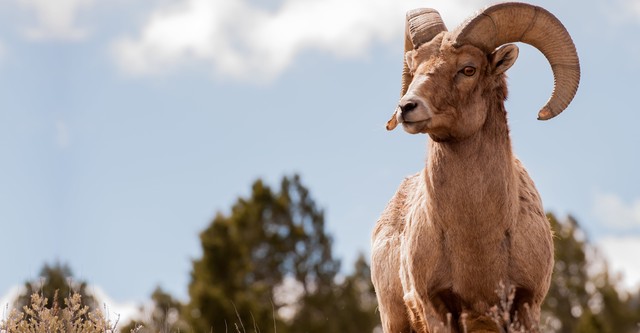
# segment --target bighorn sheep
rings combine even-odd
[[[499,301],[497,290],[500,283],[515,287],[512,315],[518,314],[520,322],[529,330],[534,330],[539,320],[541,304],[549,288],[553,264],[553,247],[552,234],[534,183],[512,151],[504,105],[507,94],[505,71],[512,66],[518,55],[518,47],[507,43],[524,42],[540,50],[550,62],[555,81],[552,96],[538,114],[538,119],[547,120],[561,113],[573,99],[579,83],[580,73],[578,58],[573,41],[559,20],[543,8],[521,3],[504,3],[488,7],[465,22],[453,32],[448,32],[437,11],[430,9],[417,9],[407,13],[404,65],[401,100],[386,128],[391,130],[401,123],[407,133],[426,133],[430,137],[426,167],[420,172],[404,180],[377,222],[372,239],[372,279],[376,290],[384,332],[436,332],[450,321],[451,332],[499,332],[501,328],[488,313]]]

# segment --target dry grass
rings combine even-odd
[[[29,305],[23,307],[22,311],[13,309],[0,320],[0,333],[120,333],[117,328],[118,320],[112,322],[102,314],[107,311],[94,310],[90,311],[88,306],[82,304],[81,294],[74,293],[64,300],[65,305],[63,309],[56,302],[52,308],[46,308],[47,299],[40,294],[36,293],[31,296],[31,301]],[[548,327],[536,325],[528,331],[521,323],[517,313],[512,319],[511,312],[515,295],[515,287],[505,287],[502,283],[496,291],[500,297],[500,302],[490,310],[488,315],[498,326],[501,333],[554,333]],[[451,325],[451,318],[449,317],[448,323],[435,330],[440,333],[447,333],[454,332]],[[143,333],[152,332],[153,330],[142,325],[138,325],[129,332],[132,333]],[[232,327],[228,327],[228,332],[241,333],[246,333],[246,329],[236,324]],[[464,323],[463,318],[463,333],[468,333]],[[160,332],[171,332],[168,327]],[[257,333],[260,330],[254,327]]]
[[[491,308],[489,315],[498,326],[500,330],[500,333],[551,333],[546,328],[539,325],[531,316],[529,311],[524,314],[516,313],[512,318],[511,314],[514,303],[516,288],[513,286],[505,286],[501,281],[498,288],[496,291],[500,298],[500,302]],[[522,322],[520,316],[528,316],[528,318],[524,321],[533,323],[531,328],[527,329]],[[528,310],[528,307],[525,303],[525,308]]]
[[[60,307],[56,302],[51,309],[47,307],[48,299],[38,293],[34,293],[31,297],[29,305],[23,307],[21,311],[17,309],[8,310],[7,306],[0,322],[0,333],[125,333],[117,328],[118,318],[113,322],[104,316],[105,311],[98,309],[91,311],[88,305],[83,305],[81,294],[75,293],[64,299],[64,307]],[[127,333],[172,333],[181,332],[171,329],[167,322],[162,328],[155,328],[147,327],[143,324],[137,324]],[[248,333],[241,322],[226,329],[228,333]],[[254,327],[255,332],[260,332],[258,328]],[[57,299],[57,293],[53,298]]]
[[[528,311],[524,314],[516,313],[512,317],[515,295],[515,287],[511,286],[506,286],[502,283],[500,283],[496,292],[500,299],[499,303],[491,308],[487,315],[496,325],[498,330],[497,333],[553,333],[555,332],[546,325],[539,325],[530,315]],[[447,315],[447,323],[442,323],[442,326],[436,327],[434,333],[450,333],[458,331],[453,328],[450,314]],[[468,331],[467,326],[466,316],[464,313],[461,318],[461,326],[462,333],[473,333],[472,331]],[[531,328],[527,329],[523,323],[524,321],[533,323]],[[527,316],[526,320],[522,320],[522,315]]]

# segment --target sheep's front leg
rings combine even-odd
[[[403,299],[403,290],[399,274],[400,268],[399,257],[399,239],[392,237],[387,239],[383,238],[374,243],[371,265],[372,281],[375,287],[376,293],[383,331],[385,333],[411,333],[411,326],[405,305]]]
[[[379,302],[379,308],[383,332],[386,333],[413,333],[405,305],[402,301],[402,299],[398,299],[390,302]]]
[[[376,294],[378,301],[378,309],[380,313],[381,322],[384,333],[412,333],[411,326],[410,317],[402,297],[402,291],[400,284],[399,277],[396,275],[395,279],[391,276],[383,282],[380,279],[380,275],[377,275],[378,285],[384,284],[387,288],[376,288],[377,292]]]
[[[432,298],[440,298],[438,290],[448,288],[447,281],[450,285],[451,279],[446,279],[449,270],[441,260],[442,254],[439,246],[428,247],[427,244],[436,246],[437,242],[424,242],[431,237],[425,236],[416,239],[415,234],[430,235],[426,233],[417,233],[410,235],[403,241],[401,250],[402,258],[401,276],[404,290],[404,300],[409,312],[413,328],[420,333],[446,332],[447,309],[441,314],[440,308],[434,305]],[[423,242],[415,242],[420,239]]]
[[[433,328],[429,329],[429,323],[433,322],[433,318],[427,318],[427,310],[425,309],[425,305],[422,300],[415,291],[411,291],[404,295],[404,299],[412,326],[415,332],[420,333],[424,333],[439,332]]]

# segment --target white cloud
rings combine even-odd
[[[90,286],[90,291],[104,306],[103,311],[107,310],[104,316],[112,322],[118,321],[118,326],[126,325],[132,319],[141,319],[141,313],[139,305],[132,301],[126,302],[116,302],[107,295],[106,292],[99,287],[94,285],[95,286]]]
[[[600,0],[598,4],[602,12],[605,16],[609,23],[616,27],[630,23],[635,24],[640,23],[640,2],[636,0],[616,0],[612,1],[608,0]]]
[[[4,295],[0,296],[0,311],[3,311],[8,308],[10,309],[13,303],[23,291],[25,287],[21,286],[15,286],[11,288],[10,288],[8,292]],[[0,312],[0,313],[4,313],[5,312]]]
[[[640,263],[638,260],[638,253],[640,253],[640,236],[629,236],[625,237],[606,237],[597,242],[597,246],[601,249],[607,260],[610,265],[610,271],[613,273],[622,273],[623,280],[622,281],[627,290],[636,290],[640,285]]]
[[[259,81],[272,79],[289,67],[297,55],[306,50],[323,51],[340,58],[352,58],[366,55],[374,43],[383,43],[402,38],[404,13],[409,9],[425,6],[425,2],[418,0],[405,1],[387,0],[285,0],[277,10],[268,10],[252,5],[245,0],[182,0],[158,9],[153,12],[137,37],[123,37],[114,42],[113,49],[117,62],[125,71],[135,74],[156,74],[168,71],[192,61],[211,64],[218,74],[242,80]],[[439,10],[451,28],[484,4],[486,0],[432,0],[428,5]]]
[[[26,33],[29,38],[38,39],[52,39],[75,40],[81,39],[87,36],[88,32],[85,28],[78,27],[76,22],[79,11],[83,7],[87,7],[92,4],[95,0],[18,0],[18,3],[33,11],[36,18],[37,24],[26,29]]]
[[[625,230],[636,228],[640,228],[640,199],[627,203],[622,200],[619,196],[612,194],[598,194],[595,199],[594,212],[596,216],[604,226]]]
[[[633,15],[635,18],[640,19],[640,2],[639,2],[636,0],[631,0],[626,2],[626,6],[625,6],[629,13]]]

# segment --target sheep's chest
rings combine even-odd
[[[404,235],[402,252],[404,257],[401,263],[404,272],[403,283],[405,293],[413,291],[420,295],[421,299],[429,299],[432,303],[451,304],[458,304],[459,311],[473,310],[475,312],[485,312],[497,299],[497,290],[500,282],[508,283],[509,238],[506,232],[472,232],[450,228],[440,228],[434,223],[419,223],[420,220],[407,221],[413,231]],[[485,235],[502,235],[502,237],[489,238]],[[450,300],[443,301],[443,297]],[[440,307],[432,304],[434,308]],[[452,297],[458,300],[452,301]]]

